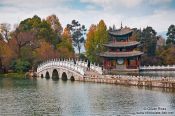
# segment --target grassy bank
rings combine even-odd
[[[3,74],[0,74],[0,78],[24,78],[25,77],[25,73],[7,73]]]

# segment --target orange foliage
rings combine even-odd
[[[17,57],[21,58],[21,51],[22,47],[26,47],[28,45],[32,47],[33,45],[34,47],[35,41],[35,37],[34,33],[29,31],[30,32],[14,32],[12,37],[13,37],[10,41],[9,39],[9,44],[12,50],[16,53]]]
[[[69,29],[66,27],[64,30],[63,34],[62,35],[63,39],[67,39],[72,43],[71,33]]]
[[[19,50],[18,48],[16,39],[10,39],[8,43],[9,46],[12,51],[13,49],[14,57],[16,58],[18,56]]]
[[[10,49],[9,45],[7,44],[9,43],[7,43],[2,40],[0,40],[0,57],[2,64],[2,66],[5,66],[7,68],[9,66],[10,62],[14,56],[14,51],[13,53],[12,49]]]
[[[95,37],[95,33],[96,27],[95,25],[91,25],[91,26],[88,33],[87,32],[87,37],[85,45],[86,52],[87,51],[91,48],[95,46],[91,45],[94,44],[95,40],[94,41]]]
[[[65,28],[63,34],[62,33],[62,38],[61,42],[57,45],[57,49],[60,54],[60,57],[65,58],[69,58],[74,56],[74,50],[72,44],[71,32],[70,31],[68,28]]]
[[[49,60],[47,59],[57,58],[59,56],[58,52],[55,51],[51,45],[52,44],[47,43],[49,42],[43,41],[38,42],[40,43],[40,47],[35,50],[37,59],[40,61]]]
[[[70,49],[67,48],[62,46],[58,48],[58,52],[60,53],[60,57],[63,58],[73,58],[74,57],[74,53],[68,50]]]

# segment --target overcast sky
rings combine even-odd
[[[100,19],[104,19],[108,27],[114,24],[119,28],[122,20],[123,25],[131,27],[143,28],[147,26],[151,26],[159,33],[166,32],[170,24],[175,24],[175,0],[0,0],[0,23],[4,23],[4,22],[12,24],[18,23],[23,19],[31,17],[35,14],[42,18],[44,18],[52,14],[56,14],[60,21],[63,27],[67,24],[71,22],[72,18],[78,20],[81,24],[85,24],[87,28],[92,24],[97,24]]]

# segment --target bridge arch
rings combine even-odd
[[[62,74],[62,77],[61,77],[63,81],[67,81],[68,79],[68,77],[66,73],[64,71]]]
[[[44,78],[44,76],[45,75],[41,74],[41,78]]]
[[[52,79],[54,80],[58,80],[59,78],[59,74],[57,70],[55,68],[52,72]]]
[[[50,79],[50,76],[48,70],[45,75],[46,80],[47,79]]]
[[[50,78],[59,78],[65,80],[78,80],[79,78],[83,78],[85,74],[86,70],[85,71],[87,64],[87,62],[81,61],[76,61],[76,64],[74,64],[73,60],[67,59],[69,60],[53,59],[51,60],[47,60],[49,61],[44,62],[37,67],[37,74],[39,77]],[[91,68],[91,70],[93,70],[100,74],[101,74],[101,67],[94,65],[92,65]]]
[[[70,79],[71,81],[75,81],[75,80],[74,76],[71,76]]]

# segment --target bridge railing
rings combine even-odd
[[[140,69],[143,70],[175,70],[175,65],[169,65],[165,66],[141,66]]]
[[[67,67],[73,70],[75,70],[82,74],[84,74],[86,69],[87,69],[87,67],[88,63],[85,61],[81,60],[65,59],[51,59],[53,60],[49,60],[44,62],[38,66],[37,71],[37,72],[41,70],[42,70],[43,67],[51,66],[54,65]],[[102,68],[98,65],[90,63],[91,65],[90,64],[90,69],[95,71],[99,73],[100,74],[102,74]]]
[[[90,64],[90,69],[95,71],[99,73],[100,74],[102,74],[102,68],[98,65],[91,63]],[[77,64],[83,67],[87,68],[88,63],[85,61],[80,61],[82,60],[78,61],[77,60]]]
[[[84,75],[85,72],[83,67],[80,66],[76,64],[74,64],[70,61],[65,61],[67,60],[62,61],[57,59],[52,59],[54,60],[51,60],[44,62],[38,66],[37,71],[38,72],[39,72],[46,69],[51,68],[54,66],[58,66],[67,68],[77,72],[81,74],[82,75]]]

